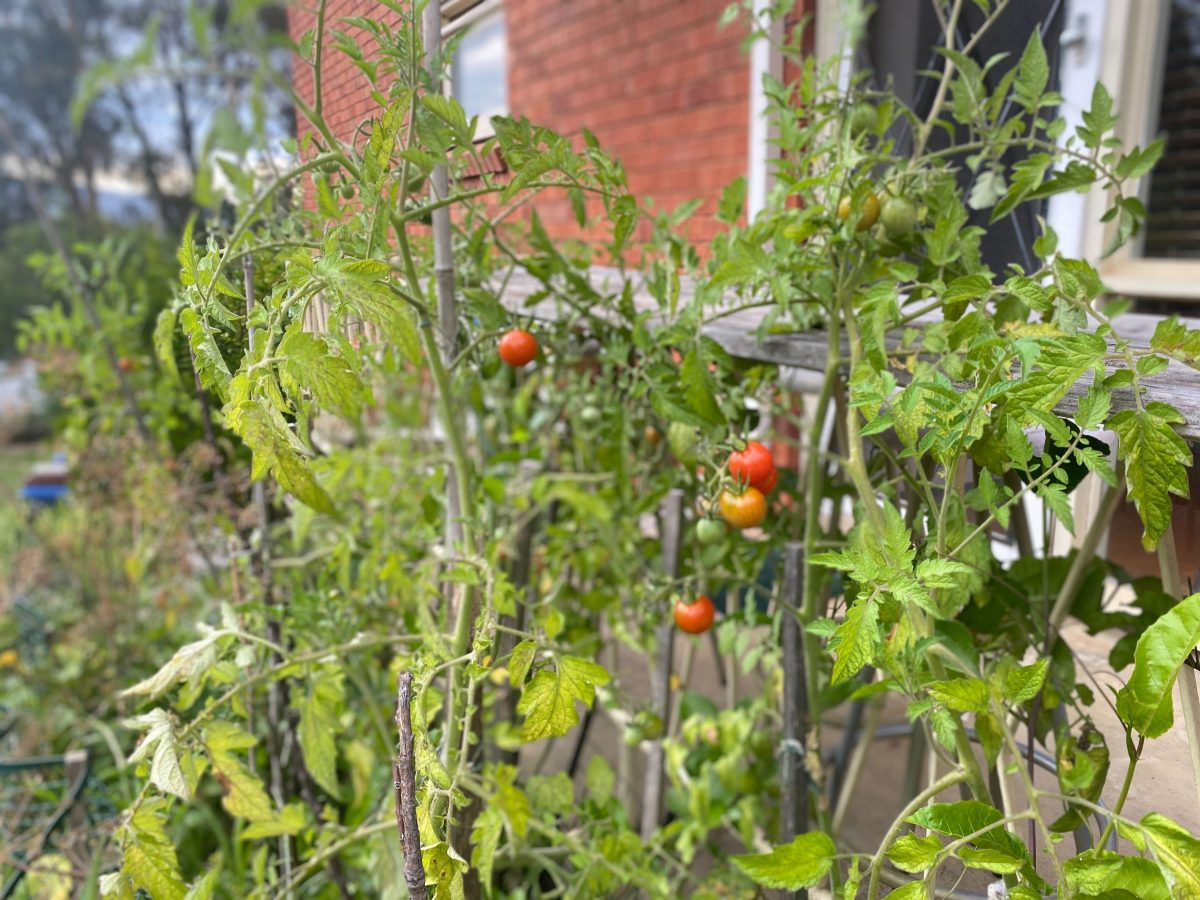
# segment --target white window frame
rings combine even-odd
[[[1112,95],[1118,122],[1115,133],[1127,147],[1146,145],[1156,134],[1161,93],[1162,63],[1170,11],[1169,0],[1108,0],[1098,77]],[[1099,222],[1112,197],[1097,189],[1087,196],[1084,212],[1083,255],[1095,262],[1105,284],[1116,293],[1132,296],[1200,301],[1200,260],[1180,260],[1142,255],[1140,241],[1134,240],[1106,259],[1101,256],[1114,235],[1116,224]],[[1140,183],[1128,187],[1144,200],[1149,181],[1141,178]]]
[[[442,6],[442,38],[443,42],[459,31],[487,18],[504,12],[503,0],[449,0]],[[495,136],[495,132],[490,120],[480,117],[476,130],[476,141],[482,141]],[[453,92],[453,65],[447,67],[442,89],[447,96],[451,96]],[[506,46],[505,71],[505,79],[508,75],[508,59]],[[504,34],[507,42],[507,22]]]

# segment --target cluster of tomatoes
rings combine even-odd
[[[766,515],[767,505],[766,497],[777,487],[778,473],[771,451],[764,445],[756,441],[748,441],[742,449],[731,453],[727,462],[727,470],[734,483],[721,491],[717,503],[721,519],[731,527],[741,530],[761,524]],[[677,627],[688,634],[701,634],[708,630],[714,621],[715,609],[711,599],[703,594],[690,602],[679,600],[675,605],[674,616]],[[703,544],[710,544],[720,540],[725,532],[724,525],[716,519],[706,516],[696,524],[696,539]]]
[[[759,441],[747,441],[743,448],[730,453],[726,466],[732,484],[722,489],[717,500],[716,507],[724,523],[709,514],[697,523],[695,534],[701,544],[712,544],[721,540],[725,533],[725,524],[740,530],[757,526],[764,520],[767,510],[767,497],[777,486],[778,474],[771,451]],[[524,367],[536,358],[539,348],[537,340],[530,332],[516,327],[502,334],[498,346],[498,355],[503,362],[513,368]],[[690,634],[702,634],[710,628],[715,618],[715,608],[710,598],[702,595],[689,602],[679,599],[674,610],[675,623],[683,631]],[[681,423],[672,423],[668,435],[673,451],[684,462],[694,461],[695,430]],[[660,438],[656,429],[648,426],[645,436],[649,442],[656,444]]]

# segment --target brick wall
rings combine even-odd
[[[719,228],[711,216],[723,186],[746,171],[750,83],[748,59],[739,46],[744,33],[739,27],[718,28],[718,19],[729,0],[505,0],[509,51],[509,101],[511,113],[568,135],[578,135],[581,126],[593,130],[607,152],[624,162],[633,193],[669,208],[696,197],[704,200],[692,230],[692,238],[706,242]],[[340,53],[328,52],[325,59],[322,90],[327,117],[339,138],[349,139],[358,125],[375,111],[364,76]],[[570,209],[564,197],[541,197],[537,206],[549,233],[556,237],[579,236]],[[373,0],[328,0],[326,22],[332,25],[342,16],[365,15],[386,18],[394,15]],[[295,5],[291,9],[291,30],[296,39],[315,22],[311,11]],[[302,96],[312,96],[312,69],[297,61],[294,80]]]

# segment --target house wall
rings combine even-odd
[[[690,236],[704,243],[719,230],[712,214],[723,186],[747,171],[750,74],[748,57],[740,45],[746,33],[741,26],[719,27],[719,18],[729,0],[505,0],[509,53],[509,101],[511,113],[577,139],[583,126],[595,133],[605,150],[624,164],[633,193],[669,209],[694,198],[704,199]],[[322,86],[326,115],[336,135],[346,141],[377,108],[369,95],[366,79],[342,53],[326,52]],[[537,208],[550,235],[561,238],[581,236],[565,196],[540,197]],[[373,0],[327,0],[327,23],[331,25],[344,16],[365,15],[395,20],[395,15]],[[295,40],[315,24],[313,11],[300,6],[290,7],[290,29]],[[313,96],[312,68],[298,59],[293,77],[301,96]]]

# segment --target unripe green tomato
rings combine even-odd
[[[668,444],[674,456],[684,464],[693,465],[698,461],[697,450],[700,437],[698,430],[694,427],[682,422],[672,422],[668,429]]]
[[[340,191],[342,198],[348,200],[354,197],[355,193],[353,185],[348,182],[343,182],[340,187]]]
[[[654,740],[662,736],[663,730],[663,724],[661,718],[656,714],[649,710],[641,710],[635,715],[634,724],[636,728],[640,729],[645,739]]]
[[[904,237],[910,234],[915,230],[917,223],[917,210],[915,205],[905,197],[891,197],[884,203],[881,213],[881,221],[888,235],[897,238]]]
[[[704,518],[699,521],[696,526],[696,536],[698,541],[704,545],[709,545],[714,544],[722,540],[726,533],[726,529],[723,523],[717,519],[709,518]]]
[[[874,131],[877,121],[877,114],[875,108],[865,102],[856,105],[850,113],[849,124],[851,133],[856,135],[865,133],[869,131]]]
[[[325,162],[321,165],[320,170],[328,174],[332,174],[337,172],[339,168],[339,164],[336,161],[330,160]]]
[[[641,743],[645,736],[640,728],[634,723],[630,723],[625,726],[623,734],[623,738],[626,744],[630,746],[636,746]]]

